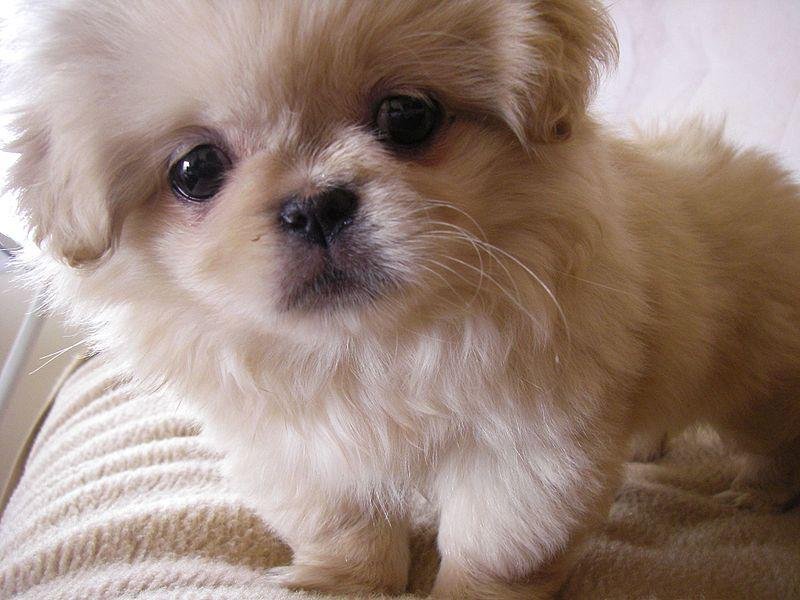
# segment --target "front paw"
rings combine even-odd
[[[794,495],[789,490],[769,490],[744,487],[740,488],[733,488],[716,494],[715,498],[725,506],[757,512],[776,513],[785,511],[792,503]]]
[[[436,585],[429,596],[430,600],[550,600],[555,596],[553,591],[546,589],[542,589],[529,585],[516,585],[499,582],[470,586],[460,586],[452,587]]]
[[[380,593],[394,595],[403,592],[406,586],[406,574],[386,572],[375,566],[371,568],[365,565],[335,565],[294,563],[290,565],[275,567],[269,570],[267,576],[270,582],[287,589],[313,591],[332,594]]]
[[[430,595],[431,600],[552,600],[559,588],[560,577],[555,578],[531,576],[522,581],[504,581],[500,579],[478,579],[468,572],[455,568],[451,565],[443,564],[439,572]]]

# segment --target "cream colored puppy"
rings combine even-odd
[[[94,344],[146,386],[162,386],[195,405],[209,433],[227,453],[232,480],[295,551],[293,563],[272,574],[282,586],[339,592],[404,590],[409,563],[406,525],[411,497],[419,491],[438,509],[441,568],[432,593],[437,598],[546,598],[558,589],[581,538],[606,514],[630,443],[650,455],[663,437],[696,422],[710,423],[741,452],[746,464],[723,501],[755,507],[781,507],[800,491],[800,192],[771,156],[735,149],[698,125],[650,139],[622,140],[585,114],[596,75],[617,51],[612,29],[598,3],[574,0],[353,1],[63,0],[38,4],[12,81],[25,100],[16,118],[18,159],[11,180],[44,254],[34,272],[51,287],[52,303],[92,330]]]

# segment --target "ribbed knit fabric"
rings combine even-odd
[[[219,471],[220,456],[206,446],[186,403],[154,394],[142,394],[99,359],[92,359],[69,377],[61,389],[29,455],[25,471],[0,521],[0,598],[48,600],[126,598],[148,600],[162,599],[257,600],[323,598],[274,588],[263,578],[266,568],[289,561],[290,551],[273,537],[255,511],[229,491]],[[711,496],[725,488],[732,475],[725,456],[708,441],[683,440],[658,464],[631,465],[605,528],[590,540],[562,595],[567,599],[693,598],[720,599],[800,599],[800,509],[779,515],[752,514],[720,506]],[[411,590],[425,591],[437,568],[432,533],[423,530],[414,540]]]

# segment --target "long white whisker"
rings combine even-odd
[[[443,200],[435,199],[429,202],[429,205],[450,209],[466,217],[479,231],[482,239],[477,238],[465,229],[454,224],[438,221],[433,221],[434,224],[451,228],[469,242],[480,246],[505,270],[506,274],[515,286],[518,297],[519,290],[513,277],[503,263],[493,252],[498,253],[517,264],[524,271],[541,287],[553,303],[563,324],[568,343],[571,343],[571,334],[568,322],[564,310],[551,288],[530,267],[526,265],[517,257],[489,242],[488,237],[477,221],[465,211]],[[501,286],[499,287],[508,294],[507,290]],[[474,269],[474,265],[467,265]],[[500,285],[494,280],[495,285]],[[481,272],[485,271],[482,266]],[[519,301],[515,302],[519,305]]]
[[[450,209],[466,217],[476,228],[480,234],[482,240],[487,241],[489,240],[485,232],[476,219],[462,209],[455,206],[450,203],[440,200],[433,200],[431,203],[432,205]]]
[[[469,268],[479,273],[480,277],[479,284],[476,288],[472,298],[471,297],[470,304],[478,297],[482,285],[483,279],[487,279],[494,284],[508,297],[516,304],[521,305],[520,295],[519,290],[514,282],[516,294],[516,299],[514,299],[509,291],[498,281],[493,277],[484,271],[482,257],[481,260],[480,268],[449,255],[447,259],[454,261]],[[480,248],[475,245],[473,239],[468,239],[461,235],[454,235],[452,231],[435,231],[427,233],[432,237],[443,237],[447,239],[455,239],[456,241],[469,242],[476,249],[480,258]],[[472,281],[468,280],[459,272],[438,262],[437,265],[448,270],[470,285],[474,285]],[[504,267],[490,252],[490,256],[503,267]],[[445,235],[434,235],[436,234],[447,234]],[[484,249],[483,251],[489,252]]]
[[[552,290],[547,286],[541,278],[526,265],[520,261],[517,257],[498,247],[487,242],[478,241],[479,244],[485,244],[510,259],[532,277],[543,289],[553,302],[563,323],[568,343],[571,343],[571,335],[565,313]]]
[[[40,357],[40,360],[49,359],[29,373],[29,375],[33,375],[57,359],[65,353],[88,341],[88,338],[84,338],[86,339],[81,340],[74,344],[62,349],[44,356]]]
[[[637,295],[631,292],[613,287],[608,285],[582,278],[573,274],[561,271],[554,271],[566,277],[568,277],[584,283],[604,289],[622,294],[627,295],[634,298],[639,298]]]
[[[441,231],[437,232],[444,234],[452,239],[461,239],[469,242],[474,250],[478,260],[481,277],[475,290],[474,296],[478,296],[482,290],[483,280],[485,273],[485,266],[484,264],[480,246],[477,245],[474,237],[465,230],[457,226],[445,222],[433,221],[433,224],[448,226],[456,230],[459,235],[453,236],[451,232]]]
[[[506,276],[514,287],[517,297],[521,299],[521,293],[515,279],[508,268],[503,261],[493,254],[491,244],[477,239],[464,229],[449,223],[439,222],[437,220],[436,224],[447,226],[457,231],[455,236],[450,232],[440,232],[452,235],[456,239],[460,238],[466,240],[474,246],[480,244],[481,249],[487,253],[504,271]]]
[[[530,319],[530,321],[538,326],[539,322],[536,318],[522,303],[519,298],[515,298],[508,289],[493,277],[487,274],[483,275],[492,283],[524,314]],[[455,269],[442,264],[438,262],[438,266],[445,269],[469,284],[472,283]],[[451,256],[448,256],[447,259],[455,262],[467,268],[477,272],[478,268],[476,266]]]
[[[464,229],[452,224],[438,221],[434,224],[448,226],[454,230],[451,236],[456,237],[460,234],[468,238],[471,243],[477,244],[485,250],[502,266],[504,264],[491,252],[497,252],[504,256],[516,264],[534,280],[543,289],[554,305],[564,326],[568,342],[571,343],[571,334],[566,316],[559,302],[550,287],[529,267],[523,263],[515,256],[491,243],[478,239],[471,235]],[[523,305],[516,299],[515,303],[519,308]],[[496,280],[492,279],[494,285],[499,285]],[[467,265],[475,270],[474,265]],[[501,289],[506,290],[501,285]],[[510,277],[513,283],[513,277]],[[529,314],[527,310],[524,311]]]
[[[442,274],[431,268],[423,264],[419,264],[420,267],[441,279],[450,289],[454,294],[460,298],[463,303],[465,299],[458,293]],[[429,259],[434,265],[447,269],[447,267],[436,261]],[[459,306],[449,301],[445,300],[450,304],[457,307]],[[464,305],[468,306],[469,302]],[[471,299],[470,303],[473,301]]]

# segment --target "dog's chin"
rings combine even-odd
[[[370,309],[383,297],[397,289],[398,284],[374,256],[363,255],[348,248],[332,246],[324,248],[319,247],[306,250],[289,261],[284,279],[281,307],[283,311],[299,316],[334,316],[345,312],[349,314]]]
[[[352,310],[373,305],[382,295],[386,284],[376,280],[375,276],[341,269],[327,263],[317,274],[300,284],[293,285],[284,295],[283,305],[284,311],[310,315],[321,314],[328,315],[345,310]]]

